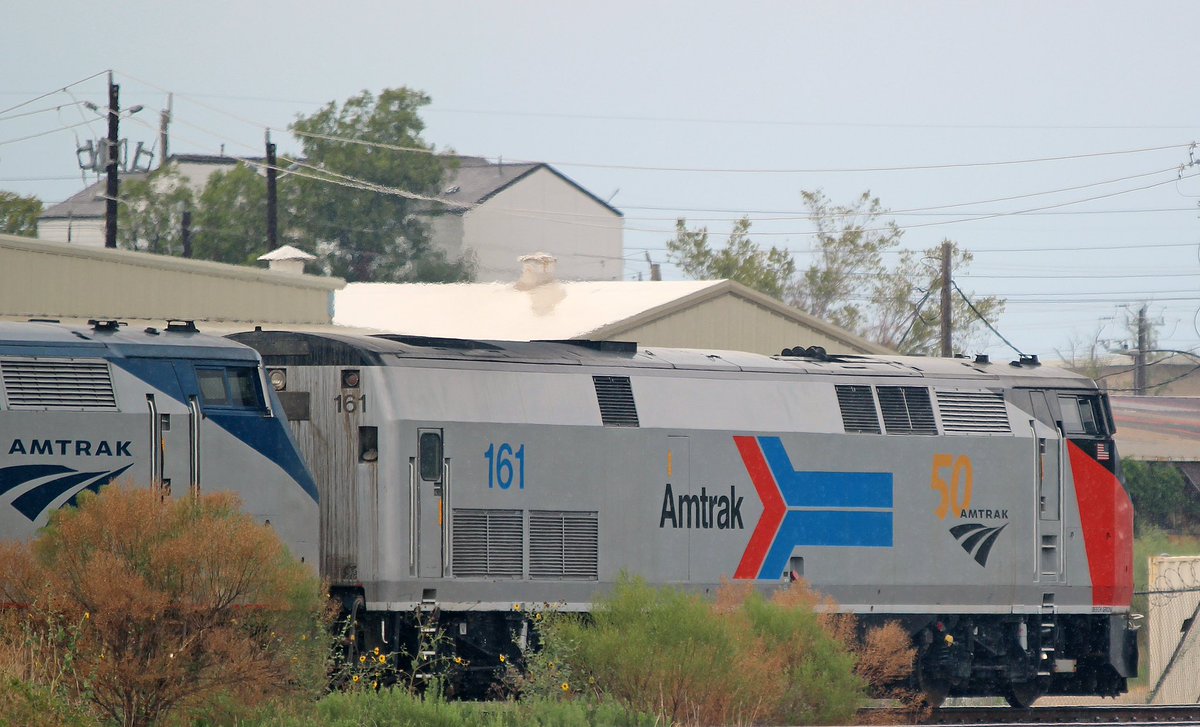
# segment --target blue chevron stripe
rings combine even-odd
[[[0,468],[0,496],[5,493],[35,479],[52,475],[73,472],[75,471],[61,465],[43,464],[34,464],[32,465],[22,465]]]
[[[76,472],[51,481],[39,486],[15,499],[12,504],[20,512],[31,521],[35,521],[49,506],[53,501],[73,488],[91,480],[96,480],[85,487],[78,487],[79,490],[90,489],[97,491],[103,486],[111,482],[133,465],[128,465],[118,470],[107,472]],[[70,499],[70,504],[74,504],[78,494],[78,490]]]

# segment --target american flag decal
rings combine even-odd
[[[1103,442],[1096,443],[1096,457],[1097,461],[1106,461],[1110,459],[1110,455],[1107,444]]]

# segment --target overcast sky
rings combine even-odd
[[[737,2],[574,2],[464,3],[262,1],[8,3],[0,30],[0,110],[70,84],[70,88],[0,115],[0,188],[56,202],[81,189],[75,142],[104,135],[102,120],[73,102],[106,103],[104,76],[85,78],[112,68],[121,87],[121,104],[147,107],[121,128],[132,141],[156,142],[157,112],[175,92],[172,152],[261,154],[264,127],[280,128],[323,103],[402,84],[429,93],[426,139],[441,148],[503,159],[546,161],[626,213],[625,277],[648,272],[644,254],[665,263],[665,245],[678,215],[726,232],[733,218],[749,212],[758,241],[791,249],[802,267],[809,263],[812,227],[803,218],[800,190],[821,189],[835,202],[847,202],[868,189],[895,213],[907,247],[924,250],[949,237],[977,255],[962,288],[1009,299],[998,330],[1023,351],[1050,357],[1077,338],[1123,338],[1126,312],[1147,300],[1164,348],[1200,349],[1200,165],[1190,166],[1189,144],[1200,136],[1200,99],[1193,80],[1200,2]],[[1014,354],[991,335],[976,347],[1000,358]],[[665,277],[681,277],[668,263]]]

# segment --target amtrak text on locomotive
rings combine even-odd
[[[131,440],[100,440],[96,441],[77,439],[27,439],[13,439],[7,454],[78,456],[132,456],[130,450]]]
[[[731,485],[729,495],[708,495],[706,488],[702,487],[699,495],[692,494],[674,496],[670,483],[666,483],[659,528],[664,528],[669,521],[672,528],[727,529],[744,529],[740,508],[744,498],[736,496],[736,488]]]

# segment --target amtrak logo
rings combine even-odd
[[[1002,525],[994,527],[989,527],[979,523],[966,523],[952,527],[949,531],[964,550],[981,566],[985,567],[992,548],[1001,532],[1007,526],[1007,522]]]
[[[783,573],[796,546],[892,548],[893,544],[893,473],[800,471],[795,470],[780,437],[735,436],[734,440],[746,468],[762,502],[764,510],[734,575],[738,579],[778,579]]]
[[[63,505],[74,505],[79,494],[84,490],[98,491],[127,471],[132,464],[113,470],[83,472],[60,465],[48,464],[33,464],[0,468],[0,499],[15,490],[31,485],[12,500],[11,506],[31,521],[35,521],[57,500],[69,494]]]

